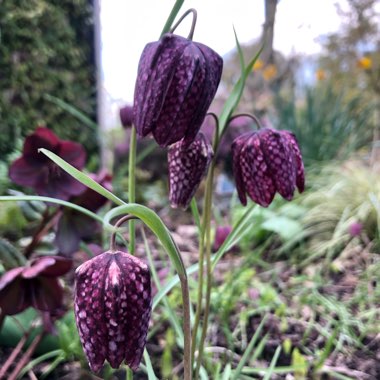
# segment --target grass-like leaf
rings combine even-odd
[[[234,371],[232,379],[235,380],[239,379],[239,377],[243,369],[243,368],[249,359],[249,358],[259,336],[266,320],[266,316],[265,316],[256,330],[247,347],[235,371]]]
[[[42,148],[38,151],[44,154],[48,157],[54,162],[62,169],[83,184],[115,203],[119,205],[127,204],[125,202],[91,178],[68,163],[64,160],[52,152],[46,149]]]

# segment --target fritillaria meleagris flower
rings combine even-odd
[[[254,132],[250,132],[240,136],[234,140],[232,147],[234,175],[239,198],[243,205],[247,205],[247,200],[246,193],[255,202],[266,208],[273,200],[276,191],[284,198],[288,200],[292,199],[296,186],[300,192],[303,192],[305,179],[304,176],[304,168],[301,153],[295,135],[288,131],[280,131],[269,128],[265,128]]]
[[[180,36],[169,33],[163,36],[159,41],[147,44],[140,59],[134,97],[134,121],[137,132],[140,136],[145,136],[152,132],[155,139],[160,146],[166,147],[184,138],[184,144],[192,142],[200,128],[215,94],[220,81],[223,64],[222,58],[214,51],[205,45]]]
[[[76,271],[75,310],[76,321],[83,348],[92,370],[96,372],[101,369],[106,359],[113,368],[118,368],[124,359],[132,370],[137,370],[139,366],[145,345],[151,310],[151,290],[150,273],[147,265],[137,258],[125,252],[119,251],[114,252],[108,251],[95,257],[79,266]]]
[[[216,252],[222,245],[232,230],[232,226],[228,225],[224,226],[219,226],[216,228],[214,240],[213,249]]]
[[[133,106],[129,105],[126,105],[119,110],[119,114],[121,122],[124,128],[128,128],[132,126],[133,124]]]
[[[30,306],[38,310],[53,312],[62,307],[63,293],[63,289],[57,277],[62,276],[70,270],[72,264],[71,260],[56,256],[43,256],[32,259],[28,265],[11,269],[4,273],[0,279],[0,309],[2,315],[11,315],[18,314]]]
[[[12,181],[19,185],[33,188],[39,195],[58,198],[63,200],[67,200],[72,196],[77,195],[84,191],[85,186],[61,169],[45,155],[38,152],[38,149],[43,148],[50,150],[78,169],[82,169],[85,164],[86,156],[84,148],[78,143],[70,141],[60,140],[50,129],[43,127],[38,127],[36,131],[25,139],[22,156],[12,163],[9,170],[9,176]]]
[[[178,207],[187,208],[203,177],[207,172],[210,163],[213,156],[213,151],[210,144],[202,133],[198,133],[194,141],[188,146],[184,144],[180,141],[170,146],[168,152],[169,186],[169,199],[172,207],[176,208]]]

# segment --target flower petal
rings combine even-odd
[[[171,206],[175,208],[180,207],[186,209],[188,206],[202,179],[207,171],[213,155],[212,147],[208,142],[203,134],[199,133],[191,145],[187,146],[180,142],[176,143],[169,147],[168,154],[169,182],[169,197]]]
[[[260,132],[252,134],[243,147],[240,156],[240,162],[243,180],[247,192],[252,200],[264,207],[267,207],[273,200],[276,190],[275,184],[270,170],[265,159],[265,155],[263,150]]]
[[[271,174],[277,190],[285,199],[290,200],[292,199],[296,185],[296,164],[294,154],[292,149],[286,138],[282,136],[280,132],[269,128],[259,130],[261,145],[265,156],[265,160],[272,174]]]
[[[80,170],[84,167],[86,159],[86,154],[85,150],[81,144],[70,141],[60,141],[59,148],[57,154],[63,159],[76,168]]]

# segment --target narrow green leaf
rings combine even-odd
[[[277,362],[281,351],[281,346],[278,346],[273,357],[268,370],[266,373],[264,378],[262,379],[265,380],[269,380],[271,379]]]
[[[234,30],[235,37],[240,63],[241,69],[241,73],[240,77],[234,86],[226,102],[225,103],[219,119],[219,134],[221,137],[227,126],[227,122],[232,115],[240,100],[244,90],[246,80],[254,65],[263,50],[263,45],[254,57],[250,61],[247,66],[245,66],[243,52],[236,33],[235,28]]]
[[[120,205],[126,204],[125,202],[116,196],[111,192],[102,186],[94,180],[74,167],[58,156],[52,152],[46,149],[42,148],[38,151],[44,154],[48,157],[54,162],[62,169],[83,184],[117,204]]]
[[[169,32],[173,23],[179,12],[185,0],[176,0],[176,1],[171,11],[161,33],[160,38],[164,35],[164,34]]]
[[[179,251],[169,231],[166,226],[155,212],[147,207],[139,204],[131,203],[116,207],[107,213],[104,218],[105,223],[108,224],[114,217],[125,214],[130,214],[135,216],[142,220],[152,231],[157,237],[167,252],[172,262],[174,267],[179,275],[186,275],[186,271]]]
[[[240,361],[239,362],[237,367],[233,374],[232,380],[236,380],[240,378],[239,377],[243,369],[243,368],[248,360],[259,336],[266,320],[268,316],[265,316],[256,330],[255,333],[251,339]]]
[[[85,125],[96,131],[98,127],[97,123],[92,120],[86,115],[81,111],[72,105],[54,96],[47,94],[46,93],[43,97],[50,102],[56,105],[62,109],[78,119],[79,120]]]
[[[195,197],[193,197],[190,204],[191,209],[194,220],[195,223],[198,229],[199,237],[201,234],[201,229],[202,231],[201,225],[200,216],[196,200],[195,201]]]
[[[165,296],[163,300],[164,304],[164,309],[168,317],[171,324],[179,339],[178,340],[179,343],[182,344],[184,340],[183,332],[179,321],[177,317],[166,296]],[[158,291],[162,288],[153,260],[152,254],[145,233],[144,228],[142,228],[141,231],[143,238],[144,243],[145,251],[147,255],[149,265],[151,269],[152,277]]]
[[[252,204],[238,221],[233,228],[231,232],[221,246],[217,252],[212,260],[212,272],[216,266],[219,261],[228,250],[241,239],[248,230],[248,226],[251,222],[251,219],[255,211],[258,206],[256,204]]]
[[[158,380],[158,379],[155,374],[151,361],[150,356],[147,350],[145,349],[143,354],[145,363],[146,369],[148,376],[148,380]]]
[[[54,198],[42,196],[33,196],[23,195],[21,196],[0,196],[0,201],[31,201],[35,200],[45,202],[62,205],[63,206],[74,209],[77,211],[82,213],[90,217],[103,224],[103,219],[98,215],[94,213],[87,209],[73,203]],[[105,226],[108,228],[112,228],[112,226]]]
[[[222,380],[230,380],[232,372],[232,368],[230,363],[227,363],[227,364],[224,370]]]

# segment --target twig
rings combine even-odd
[[[28,361],[32,355],[45,334],[43,331],[35,337],[23,356],[22,356],[20,360],[11,374],[8,378],[8,380],[16,380],[18,376],[19,373]]]
[[[6,361],[3,365],[0,371],[0,380],[3,379],[9,368],[14,362],[16,358],[21,351],[25,343],[29,336],[29,331],[22,336],[22,337]]]

